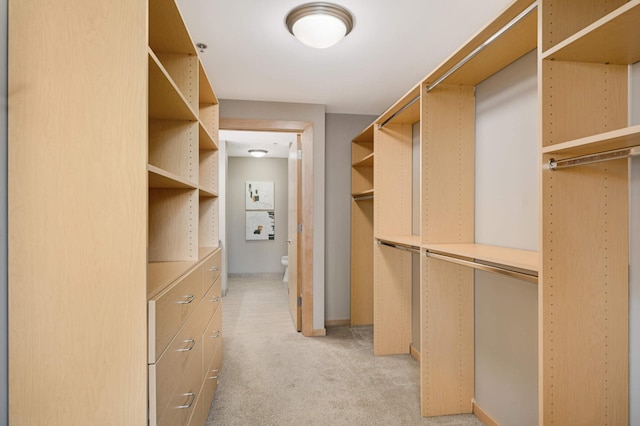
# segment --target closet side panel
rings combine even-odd
[[[547,424],[628,424],[628,256],[629,234],[627,164],[626,159],[554,171],[544,170],[543,175],[543,263],[542,267],[543,285],[541,301],[542,351],[542,423]]]

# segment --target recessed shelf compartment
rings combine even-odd
[[[180,176],[176,175],[152,165],[147,165],[148,172],[149,188],[171,188],[175,189],[179,188],[188,189],[193,189],[197,188],[197,184],[184,179]]]
[[[629,127],[616,130],[549,146],[543,148],[542,152],[545,154],[556,154],[563,157],[594,154],[617,149],[628,148],[640,145],[640,125],[636,125]]]
[[[152,188],[148,192],[149,207],[148,234],[148,258],[150,262],[179,261],[185,261],[196,260],[198,255],[197,249],[198,245],[198,190],[192,189]]]
[[[200,198],[199,209],[199,218],[198,241],[200,247],[215,247],[219,245],[218,211],[219,207],[218,205],[219,201],[218,197],[206,197]]]
[[[149,49],[149,118],[154,119],[184,120],[191,121],[197,121],[196,115],[189,103],[155,54]]]
[[[181,53],[195,56],[197,53],[193,42],[182,17],[175,0],[155,0],[149,2],[149,45],[155,52],[176,53]]]
[[[507,66],[537,47],[537,16],[535,2],[528,1],[516,1],[500,15],[497,19],[473,36],[465,45],[446,60],[423,81],[427,86],[431,86],[447,74],[446,83],[450,84],[474,86]]]
[[[218,150],[218,145],[214,138],[201,121],[200,120],[198,124],[199,130],[199,147],[202,149],[207,149]]]
[[[372,153],[357,161],[352,164],[352,167],[373,167],[374,165],[374,153]]]
[[[582,62],[603,63],[626,65],[640,61],[640,11],[640,0],[635,0],[627,3],[543,53],[542,58],[548,60],[561,60]]]

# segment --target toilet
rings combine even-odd
[[[285,268],[283,280],[283,282],[288,282],[288,255],[284,255],[281,259],[281,264],[286,267]]]

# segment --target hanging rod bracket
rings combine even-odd
[[[548,168],[553,171],[558,169],[584,165],[619,159],[631,157],[640,155],[640,146],[633,146],[635,147],[625,148],[599,153],[558,160],[551,158],[548,163]]]

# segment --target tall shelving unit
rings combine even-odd
[[[421,351],[424,360],[421,365],[421,391],[422,415],[427,416],[473,412],[474,391],[474,269],[497,272],[537,283],[537,252],[478,244],[474,240],[475,86],[537,47],[537,17],[535,5],[529,0],[515,2],[424,79],[421,85],[422,103],[422,206],[421,211],[422,247],[425,251],[421,267],[422,292],[421,297]]]
[[[560,3],[542,0],[540,17],[541,37],[540,90],[542,126],[541,143],[543,165],[542,182],[542,279],[539,292],[541,341],[540,356],[540,424],[585,423],[610,424],[629,424],[629,286],[628,281],[629,247],[628,152],[617,150],[640,146],[640,126],[628,126],[629,65],[640,61],[640,1],[571,1]]]
[[[9,265],[9,378],[10,424],[51,424],[204,425],[216,386],[222,359],[220,256],[218,222],[218,101],[174,0],[116,1],[102,6],[74,0],[63,0],[55,9],[43,8],[35,2],[11,1],[9,7],[9,172]],[[45,49],[37,55],[28,54],[22,43],[31,41]]]
[[[156,0],[149,3],[149,181],[148,288],[149,310],[149,420],[153,425],[194,424],[204,424],[217,382],[221,361],[220,252],[218,246],[218,101],[177,6],[174,0]]]
[[[374,170],[374,186],[376,197],[374,208],[374,230],[373,267],[374,289],[374,355],[383,355],[409,353],[411,342],[412,251],[418,250],[420,237],[412,234],[412,173],[413,125],[420,120],[419,87],[415,86],[388,110],[374,122],[374,149],[376,157],[376,164]]]
[[[374,188],[374,159],[373,124],[352,140],[352,167],[351,180],[352,190],[351,213],[351,316],[351,326],[373,324],[373,272],[371,268],[373,257],[373,224]]]

